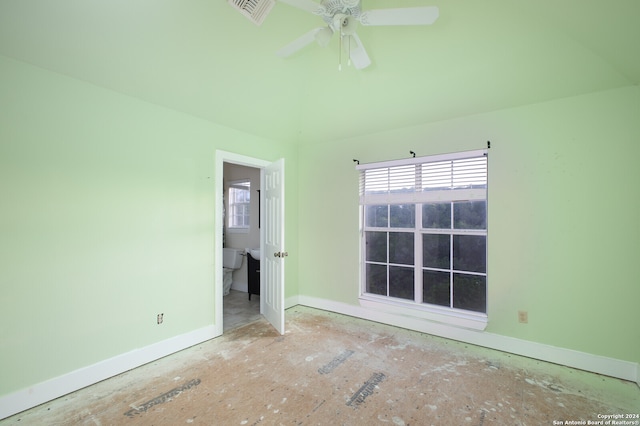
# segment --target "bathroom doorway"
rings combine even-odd
[[[285,164],[283,159],[272,162],[218,150],[215,159],[215,186],[216,204],[214,221],[216,247],[214,260],[215,272],[214,290],[215,328],[215,336],[223,335],[224,313],[223,278],[223,239],[228,247],[227,234],[223,235],[225,220],[224,201],[224,164],[229,163],[259,170],[259,182],[258,187],[259,191],[257,216],[259,233],[259,250],[255,250],[250,246],[251,241],[247,240],[246,247],[236,247],[236,249],[244,249],[244,255],[248,257],[247,252],[259,260],[259,283],[253,286],[259,290],[251,293],[253,299],[255,294],[260,293],[260,313],[280,334],[284,334],[284,288],[285,282],[284,261],[288,254],[284,247],[285,236],[284,215],[284,178]],[[240,272],[235,271],[242,277],[241,261],[234,265]],[[246,244],[236,240],[233,244],[242,246]],[[261,252],[273,254],[270,256],[262,256]],[[243,289],[241,280],[236,288]],[[242,189],[247,187],[246,183],[238,186]],[[247,281],[247,288],[249,291],[251,283]],[[249,301],[249,292],[246,299]]]
[[[259,269],[261,244],[260,237],[260,212],[261,168],[227,162],[223,162],[223,190],[224,196],[223,227],[223,332],[261,318],[260,303]]]

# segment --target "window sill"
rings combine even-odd
[[[377,297],[373,295],[366,294],[359,297],[360,304],[362,307],[391,314],[442,323],[458,327],[483,331],[486,327],[488,322],[488,318],[486,314],[457,310],[452,310],[431,305],[420,305],[415,303],[403,301],[399,299],[392,299],[385,297]]]

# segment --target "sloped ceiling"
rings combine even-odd
[[[268,138],[303,143],[320,142],[619,87],[640,83],[640,0],[612,0],[607,2],[588,0],[363,0],[362,9],[435,5],[440,8],[440,18],[434,25],[423,27],[361,27],[357,30],[374,64],[360,71],[345,66],[338,72],[339,44],[335,38],[327,49],[313,44],[286,60],[276,56],[274,52],[308,30],[322,26],[322,19],[279,2],[259,28],[222,0],[3,0],[0,4],[0,54],[218,123]]]

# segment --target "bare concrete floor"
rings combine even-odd
[[[238,328],[222,336],[1,421],[1,425],[172,425],[185,424],[208,425],[475,425],[551,425],[557,422],[598,420],[598,414],[624,414],[640,412],[640,390],[636,384],[392,327],[303,307],[296,307],[286,311],[287,334],[279,336],[263,318]]]

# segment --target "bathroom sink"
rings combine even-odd
[[[250,250],[250,253],[253,258],[257,260],[260,260],[260,250],[258,249],[254,249]]]

